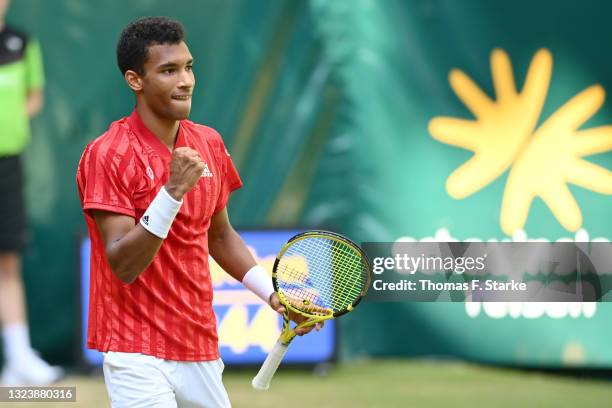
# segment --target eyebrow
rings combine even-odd
[[[179,64],[175,62],[167,62],[163,64],[162,64],[157,67],[159,69],[170,68],[178,66]],[[187,65],[193,64],[193,58],[187,61],[186,64]]]

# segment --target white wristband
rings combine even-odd
[[[255,265],[245,274],[242,280],[243,285],[259,297],[266,303],[269,304],[271,295],[275,292],[273,286],[271,277],[263,267],[259,265]]]
[[[140,224],[148,231],[162,239],[166,238],[173,222],[182,204],[182,200],[178,201],[171,197],[164,187],[162,187],[143,215],[140,220]]]

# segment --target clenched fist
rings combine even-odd
[[[204,170],[205,166],[197,151],[188,147],[180,147],[173,150],[170,166],[170,173],[168,181],[165,186],[166,191],[175,199],[178,201],[182,200],[183,196],[194,187],[200,178]]]

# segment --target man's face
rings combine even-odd
[[[9,0],[0,0],[0,21],[3,21],[10,2]]]
[[[191,107],[191,97],[195,83],[195,79],[192,69],[193,59],[185,42],[181,42],[177,44],[160,44],[149,46],[148,51],[148,57],[144,65],[144,75],[142,79],[142,93],[148,105],[154,113],[161,117],[173,120],[181,120],[188,117]]]

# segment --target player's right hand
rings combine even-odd
[[[170,173],[168,181],[165,186],[167,192],[178,201],[182,199],[184,195],[194,187],[201,177],[205,167],[204,163],[196,150],[188,147],[180,147],[173,150],[169,171]]]

